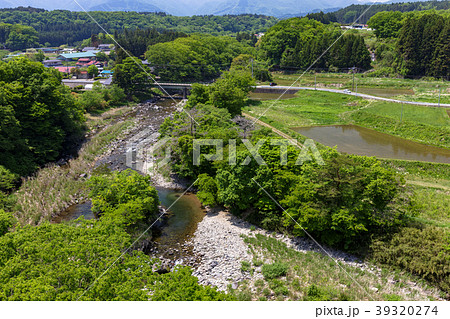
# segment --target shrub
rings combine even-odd
[[[217,184],[215,180],[207,174],[200,174],[198,178],[197,184],[199,189],[197,196],[203,205],[208,206],[213,206],[217,204]]]
[[[9,229],[12,225],[12,219],[13,221],[11,214],[8,213],[1,209],[0,210],[0,236],[2,236],[6,233],[7,233]]]
[[[0,191],[2,191],[6,192],[12,190],[17,184],[18,180],[18,176],[7,169],[4,166],[0,165]]]
[[[450,236],[448,232],[441,228],[429,226],[422,229],[411,227],[406,227],[401,230],[390,238],[382,240],[376,240],[372,245],[372,256],[376,261],[402,269],[406,270],[427,280],[436,284],[445,291],[449,291],[450,287]]]
[[[246,261],[241,261],[241,271],[244,272],[250,271],[251,267],[251,266],[250,262]]]
[[[288,270],[288,266],[286,264],[278,262],[275,262],[271,264],[264,264],[262,267],[262,273],[265,279],[272,279],[284,276],[286,275]]]
[[[145,219],[149,219],[155,217],[158,211],[158,207],[159,201],[156,189],[150,185],[150,178],[147,176],[143,176],[132,170],[128,170],[121,172],[116,172],[107,176],[93,176],[89,182],[91,189],[90,195],[92,199],[92,211],[97,214],[107,218],[113,218],[128,225],[132,225]]]
[[[304,299],[308,301],[329,301],[330,299],[328,295],[324,290],[317,286],[313,284],[308,288],[307,293]]]

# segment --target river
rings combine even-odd
[[[169,208],[165,221],[161,227],[152,229],[155,249],[153,251],[155,255],[172,260],[186,259],[193,258],[192,251],[190,245],[186,244],[192,237],[197,228],[197,224],[204,218],[205,212],[195,194],[188,193],[183,196],[179,190],[171,189],[160,187],[156,187],[158,192],[160,202],[164,207]],[[123,170],[129,168],[126,164],[126,151],[130,142],[137,143],[147,139],[156,133],[163,122],[176,109],[175,102],[166,98],[165,100],[160,100],[155,103],[146,103],[139,105],[136,109],[134,114],[136,125],[126,137],[116,142],[108,153],[96,161],[95,166],[105,165],[112,170]],[[91,219],[95,218],[91,208],[91,201],[73,205],[52,220],[52,222],[57,223],[72,221],[82,216],[86,219]],[[141,169],[141,173],[145,173]]]

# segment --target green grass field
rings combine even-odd
[[[406,104],[392,103],[378,102],[372,104],[371,107],[366,108],[365,111],[373,114],[391,118],[399,121],[401,120],[436,126],[450,126],[450,118],[446,111],[446,109],[442,108],[429,107]]]
[[[278,129],[285,131],[293,127],[319,125],[348,124],[355,124],[396,136],[408,139],[421,143],[450,149],[450,118],[446,109],[440,108],[417,106],[404,104],[402,113],[402,105],[398,103],[391,103],[379,101],[369,101],[354,96],[318,91],[299,91],[290,99],[274,101],[253,101],[243,111],[264,121]]]
[[[255,102],[250,106],[244,109],[245,112],[257,117],[264,113],[263,119],[277,128],[316,125],[327,125],[341,123],[345,120],[339,116],[341,114],[356,110],[368,104],[369,102],[353,96],[317,91],[301,91],[296,93],[294,98],[276,101],[269,101]]]
[[[355,74],[355,87],[357,84],[359,92],[378,96],[395,98],[400,100],[417,101],[438,103],[439,93],[439,87],[441,90],[441,103],[450,103],[450,83],[439,80],[419,80],[411,79],[381,78],[367,77],[362,74]],[[281,72],[273,72],[273,82],[283,86],[290,86],[297,80],[294,86],[308,86],[313,87],[317,81],[317,87],[324,87],[356,90],[353,84],[353,76],[349,73],[319,73],[315,74],[310,72],[303,74],[301,72],[293,74],[285,74]]]

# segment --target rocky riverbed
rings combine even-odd
[[[208,209],[207,214],[199,224],[193,238],[188,244],[192,245],[196,260],[194,264],[194,274],[201,284],[214,286],[223,291],[227,291],[229,287],[236,290],[245,279],[254,293],[254,283],[259,279],[263,279],[260,266],[256,267],[253,273],[241,270],[243,260],[251,263],[253,256],[249,250],[249,246],[244,242],[243,235],[250,237],[260,234],[273,237],[284,243],[289,247],[301,252],[315,252],[326,255],[343,265],[358,268],[364,272],[368,272],[381,279],[382,271],[379,267],[369,264],[350,254],[327,247],[319,247],[317,243],[308,238],[295,237],[291,238],[279,233],[271,232],[258,228],[226,211]],[[416,295],[421,300],[427,300],[427,296],[432,296],[437,300],[441,299],[437,290],[410,280],[402,282],[401,294],[406,298]],[[393,271],[384,285],[393,289],[399,281]],[[375,287],[368,287],[369,293],[375,293],[379,290]]]
[[[271,232],[258,228],[226,211],[220,210],[212,210],[208,209],[208,213],[198,225],[197,229],[191,242],[193,246],[193,252],[197,255],[201,257],[200,262],[195,268],[194,275],[198,277],[201,284],[216,286],[220,290],[225,291],[230,284],[234,290],[244,280],[255,280],[263,278],[259,268],[252,276],[247,272],[241,271],[241,262],[246,261],[251,261],[253,256],[248,252],[248,246],[243,240],[242,235],[247,236],[253,236],[257,234],[272,236],[283,242],[289,247],[293,248],[300,251],[314,251],[324,253],[313,241],[305,238],[290,238],[282,234]],[[346,264],[370,271],[370,267],[355,257],[345,253],[327,248],[327,253],[335,259]]]

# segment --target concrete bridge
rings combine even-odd
[[[157,82],[159,83],[153,83],[152,86],[156,88],[163,88],[164,90],[171,89],[181,90],[183,97],[183,99],[186,99],[188,94],[188,91],[191,89],[192,85],[193,84],[183,83],[163,83]]]

